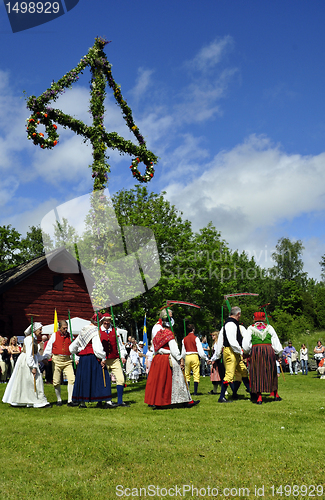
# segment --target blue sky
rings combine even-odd
[[[303,240],[305,269],[312,278],[320,279],[319,260],[325,252],[324,222],[325,218],[325,72],[324,68],[325,40],[324,28],[325,6],[323,1],[230,1],[214,0],[140,1],[80,0],[77,6],[61,17],[39,27],[13,34],[3,4],[0,5],[0,38],[2,46],[0,68],[0,225],[11,224],[23,234],[31,224],[39,224],[43,216],[58,205],[90,191],[93,182],[87,165],[91,162],[91,148],[69,131],[60,130],[60,144],[52,151],[38,149],[26,138],[25,121],[29,115],[22,93],[38,95],[76,65],[99,35],[112,41],[105,49],[114,76],[133,111],[135,120],[150,149],[160,157],[155,176],[148,188],[156,192],[167,191],[166,197],[192,221],[195,231],[212,221],[232,249],[246,250],[263,266],[272,266],[270,257],[279,237]],[[56,106],[88,122],[89,74],[85,73],[76,85],[58,100]],[[135,185],[129,170],[131,158],[111,153],[110,193]],[[105,125],[107,129],[116,131],[126,138],[130,138],[118,108],[108,91]]]

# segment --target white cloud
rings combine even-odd
[[[131,93],[136,101],[138,101],[142,96],[143,98],[148,89],[151,83],[151,75],[152,75],[154,71],[149,69],[139,68],[138,71],[138,76],[135,87],[132,89]]]
[[[198,230],[211,221],[222,234],[232,249],[247,250],[256,257],[267,250],[268,256],[261,264],[268,267],[272,264],[270,257],[277,239],[283,235],[277,227],[285,220],[291,220],[305,213],[325,210],[325,153],[315,156],[290,155],[282,151],[279,146],[275,146],[266,138],[253,135],[243,143],[228,151],[221,152],[212,160],[203,174],[187,183],[182,179],[169,184],[164,189],[167,193],[167,198],[181,210],[193,223],[194,230]],[[320,228],[320,237],[324,234]],[[296,235],[287,235],[293,239]],[[298,234],[298,239],[302,239]]]
[[[206,71],[212,68],[219,63],[229,49],[233,47],[234,41],[231,36],[228,35],[220,39],[221,38],[217,38],[208,45],[202,48],[192,60],[186,62],[185,65],[189,68],[193,69],[197,69],[201,71]]]

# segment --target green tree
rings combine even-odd
[[[23,261],[28,261],[43,255],[45,255],[44,243],[47,250],[51,249],[53,247],[53,243],[49,235],[42,232],[41,227],[31,226],[27,232],[26,237],[21,239],[21,247],[20,256]]]
[[[304,249],[301,239],[293,242],[288,238],[281,237],[276,246],[276,251],[272,253],[272,257],[275,262],[275,266],[270,271],[272,275],[283,280],[294,280],[302,286],[306,286],[307,273],[303,272],[303,262],[301,257]]]
[[[0,227],[0,272],[5,271],[18,265],[22,262],[21,253],[20,255],[21,247],[21,240],[20,242],[21,234],[9,225],[5,226],[5,225]]]

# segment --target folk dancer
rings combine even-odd
[[[38,408],[50,408],[51,406],[44,394],[43,378],[39,369],[39,361],[46,361],[46,359],[38,353],[37,337],[40,337],[42,332],[42,324],[36,321],[33,325],[33,336],[32,338],[31,324],[25,331],[25,337],[22,351],[18,358],[13,372],[8,384],[2,400],[4,403],[8,403],[12,406],[22,406]]]
[[[160,409],[175,404],[181,403],[188,408],[198,405],[199,401],[193,401],[190,395],[186,381],[185,381],[183,372],[185,364],[177,345],[173,332],[166,327],[167,317],[162,317],[162,329],[159,330],[154,337],[153,344],[155,353],[148,376],[145,393],[145,403],[150,406],[154,406],[154,409]]]
[[[83,327],[78,336],[72,343],[69,348],[71,354],[78,354],[79,358],[72,398],[73,401],[78,403],[80,408],[86,408],[86,402],[98,402],[98,407],[102,407],[102,400],[107,402],[103,408],[111,408],[111,386],[110,377],[106,368],[106,354],[100,339],[97,324],[97,314],[94,314],[91,319],[91,324]],[[102,315],[98,313],[99,321]]]
[[[117,404],[111,401],[111,406],[121,406],[125,407],[129,406],[127,403],[123,402],[123,395],[125,380],[121,363],[122,361],[123,366],[126,362],[127,353],[121,338],[120,334],[117,333],[111,323],[111,315],[105,312],[101,319],[101,326],[100,328],[102,344],[106,354],[106,367],[109,372],[112,372],[116,379],[117,399]]]
[[[256,401],[258,405],[262,405],[262,393],[270,393],[270,396],[276,401],[281,401],[278,391],[278,380],[276,362],[276,357],[282,350],[282,346],[276,333],[273,327],[265,323],[266,316],[264,312],[256,312],[254,315],[254,324],[249,326],[243,340],[243,349],[247,354],[251,353],[250,374],[252,401]]]
[[[248,392],[250,391],[249,386],[248,372],[243,360],[242,355],[243,351],[241,346],[243,335],[246,331],[244,327],[240,328],[239,321],[241,314],[241,309],[238,307],[232,307],[229,316],[219,334],[214,354],[211,359],[211,363],[215,361],[223,355],[223,361],[225,369],[225,374],[221,389],[221,393],[218,402],[223,403],[232,402],[224,397],[229,384],[233,392],[233,399],[238,399],[237,392],[242,380]]]
[[[57,401],[56,405],[61,407],[63,403],[61,397],[61,374],[64,373],[68,381],[67,391],[68,389],[68,399],[67,406],[78,406],[78,403],[72,401],[72,397],[75,380],[75,377],[73,367],[73,362],[70,355],[69,347],[71,343],[70,335],[68,331],[68,323],[64,320],[59,320],[59,330],[51,335],[50,339],[47,343],[44,350],[44,356],[48,359],[52,358],[52,366],[54,366],[53,375],[53,384]]]
[[[194,396],[196,396],[200,379],[200,358],[207,361],[207,357],[205,354],[201,343],[199,339],[195,334],[195,326],[192,324],[187,324],[186,327],[187,335],[182,341],[182,357],[185,358],[185,375],[188,385],[190,386],[191,371],[193,371],[194,387]]]

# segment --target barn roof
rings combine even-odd
[[[65,248],[61,248],[48,253],[47,256],[43,255],[1,273],[0,274],[0,294],[3,293],[12,287],[36,272],[43,267],[48,265],[48,261],[54,259],[58,257],[61,264],[63,264],[61,271],[57,270],[57,273],[66,272],[64,268],[64,263],[66,263],[70,269],[73,267],[77,273],[81,271],[87,274],[87,270],[78,264],[76,260]]]

